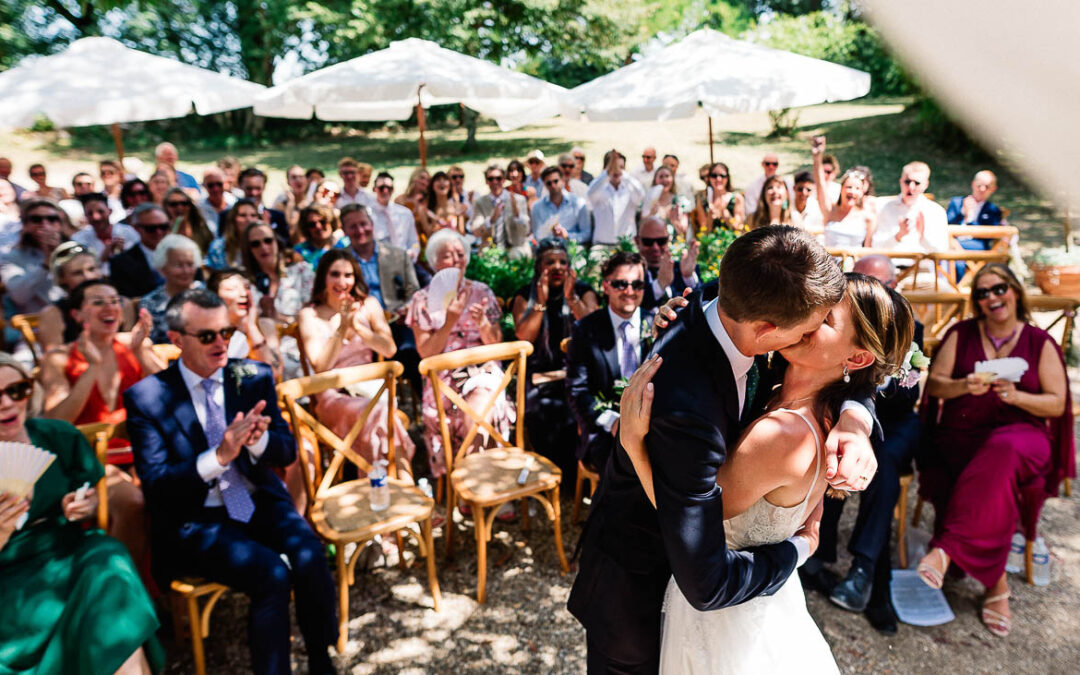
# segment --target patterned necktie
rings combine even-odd
[[[621,373],[623,378],[629,379],[638,367],[638,355],[636,347],[631,340],[629,334],[629,330],[631,326],[631,322],[628,320],[622,322],[620,327],[623,342],[622,347],[622,356]]]
[[[747,414],[750,410],[753,404],[759,380],[759,371],[756,361],[747,372],[746,377],[745,398],[741,418],[745,418]]]
[[[250,521],[255,509],[254,503],[234,462],[230,462],[225,471],[218,479],[218,485],[226,509],[231,519],[246,523]],[[226,428],[224,410],[215,400],[213,395],[217,382],[208,378],[201,381],[206,397],[206,416],[205,433],[209,447],[216,447],[222,442]]]
[[[493,242],[497,248],[505,248],[505,207],[502,213],[493,223]],[[496,197],[492,196],[493,207],[498,205],[501,197]]]

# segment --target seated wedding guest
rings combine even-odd
[[[220,169],[210,168],[203,173],[203,187],[207,196],[198,202],[198,207],[204,219],[213,232],[215,236],[220,236],[219,224],[221,220],[221,214],[227,211],[236,202],[237,198],[232,192],[226,190],[224,174]]]
[[[763,186],[766,180],[774,176],[780,175],[778,171],[779,165],[779,159],[777,154],[773,152],[768,152],[763,157],[761,163],[763,173],[752,181],[745,189],[745,211],[748,216],[756,211],[759,206],[759,197]]]
[[[11,314],[34,313],[39,312],[61,297],[62,291],[55,284],[49,273],[48,263],[53,252],[62,242],[62,212],[54,202],[46,199],[31,198],[21,203],[22,228],[18,243],[0,257],[0,277],[5,289],[4,293]]]
[[[37,185],[31,190],[26,191],[20,196],[20,201],[32,199],[40,199],[51,200],[56,202],[70,198],[70,194],[65,189],[58,187],[52,187],[47,184],[46,170],[43,164],[37,163],[31,165],[28,169],[29,176]]]
[[[203,288],[181,294],[168,310],[169,337],[181,350],[180,360],[165,370],[142,380],[124,393],[128,430],[150,517],[154,576],[163,589],[175,578],[192,575],[223,584],[249,597],[248,644],[254,673],[290,673],[290,592],[295,590],[296,615],[312,674],[335,672],[327,649],[338,635],[334,589],[323,544],[300,514],[274,469],[292,464],[298,455],[293,437],[279,411],[272,372],[264,363],[228,359],[227,344],[234,331],[222,300]]]
[[[1004,218],[1001,208],[989,200],[997,189],[997,177],[992,171],[983,170],[976,173],[971,183],[971,193],[966,196],[956,196],[949,201],[947,211],[948,224],[961,225],[979,225],[984,226],[1001,224]],[[956,240],[964,248],[970,250],[988,250],[993,240],[979,239],[963,237]]]
[[[199,187],[198,183],[194,176],[178,169],[176,165],[179,159],[178,155],[178,151],[175,145],[169,142],[163,142],[156,146],[155,151],[155,160],[158,166],[167,166],[175,178],[175,184],[179,187],[185,190],[189,190],[198,191]]]
[[[21,226],[17,196],[13,184],[5,179],[0,179],[0,250],[6,250],[16,243]]]
[[[310,299],[315,274],[312,267],[302,260],[291,264],[281,247],[270,226],[260,221],[249,223],[243,235],[243,252],[244,268],[254,279],[253,300],[258,308],[260,316],[281,323],[291,323]]]
[[[122,424],[127,418],[122,399],[123,392],[147,375],[160,371],[165,366],[154,354],[148,336],[153,324],[148,313],[143,312],[130,333],[120,333],[123,301],[106,279],[93,279],[80,284],[71,293],[72,313],[83,329],[69,347],[56,349],[47,354],[42,366],[41,380],[44,391],[44,416],[78,425],[106,422],[112,424]],[[142,493],[131,477],[116,466],[133,462],[130,452],[121,452],[105,467],[108,478],[109,534],[123,542],[135,560],[142,562],[146,553]],[[129,443],[116,439],[109,447],[120,449],[127,448]]]
[[[169,171],[166,167],[159,166],[151,176],[147,182],[150,195],[150,201],[156,204],[164,205],[165,196],[169,189],[176,186],[176,182],[173,173]]]
[[[465,232],[465,217],[466,209],[464,204],[453,197],[453,186],[446,172],[439,171],[432,175],[429,184],[425,198],[426,209],[423,216],[418,223],[420,231],[427,237],[439,230],[447,228],[463,233]]]
[[[300,335],[313,370],[319,372],[369,363],[376,361],[376,354],[388,359],[394,356],[396,347],[381,306],[369,292],[355,258],[347,250],[332,250],[323,255],[316,272],[311,305],[301,310],[298,320]],[[329,390],[316,396],[314,408],[316,417],[343,439],[377,390],[377,386],[369,389],[347,392]],[[386,457],[388,447],[386,402],[384,397],[376,404],[354,444],[354,449],[370,462]],[[415,449],[401,420],[394,418],[396,455],[404,462],[410,461]]]
[[[274,201],[271,207],[283,212],[290,232],[292,236],[290,242],[295,244],[299,235],[298,226],[300,213],[310,202],[307,192],[308,183],[303,167],[294,164],[286,170],[286,188]]]
[[[428,235],[426,229],[425,231],[428,206],[428,189],[431,182],[431,175],[425,168],[416,168],[410,175],[405,191],[396,198],[394,202],[411,210],[417,227],[418,234],[422,239]]]
[[[815,235],[823,237],[824,229],[820,208],[814,195],[815,186],[813,175],[808,171],[800,171],[794,175],[794,186],[793,199],[790,205],[793,221],[797,220],[799,226]]]
[[[103,193],[90,193],[79,198],[88,226],[74,233],[70,239],[78,243],[93,253],[100,260],[106,261],[110,258],[138,244],[140,240],[139,233],[132,227],[124,223],[113,221],[108,197]]]
[[[244,267],[242,234],[250,224],[260,220],[257,205],[248,199],[239,199],[221,217],[218,235],[210,245],[206,258],[206,265],[212,269],[223,269],[229,267]]]
[[[545,167],[545,155],[541,150],[537,149],[529,152],[526,157],[525,164],[527,166],[529,173],[524,179],[523,183],[525,187],[530,188],[534,191],[537,199],[543,198],[546,194],[546,190],[542,178],[542,173]]]
[[[701,284],[697,268],[697,257],[700,244],[695,240],[688,245],[684,256],[678,260],[673,260],[670,249],[670,237],[663,221],[656,217],[649,217],[642,220],[638,228],[635,244],[646,266],[645,286],[642,306],[648,311],[674,297],[681,296],[685,288],[697,289]]]
[[[581,244],[588,245],[591,241],[592,226],[590,213],[585,201],[566,190],[562,173],[559,167],[553,166],[544,169],[541,175],[545,189],[545,195],[533,205],[531,210],[532,234],[538,241],[550,236],[557,236],[575,241]]]
[[[283,246],[290,245],[290,231],[283,212],[272,208],[266,208],[263,203],[266,181],[266,175],[258,169],[253,167],[244,170],[239,176],[240,184],[244,198],[251,201],[256,207],[259,218],[264,222],[272,226],[274,233]]]
[[[236,330],[229,342],[228,348],[229,358],[245,358],[264,362],[271,366],[276,379],[281,379],[282,367],[278,336],[275,324],[272,320],[259,317],[254,301],[250,282],[242,270],[234,268],[213,271],[208,279],[206,285],[207,289],[221,298],[228,310],[229,322]]]
[[[133,210],[141,204],[151,202],[151,197],[149,188],[146,182],[138,178],[134,178],[124,182],[121,189],[120,198],[125,214],[123,221],[130,223],[130,216]]]
[[[826,141],[825,136],[817,136],[812,141],[811,150],[813,158],[815,185],[815,194],[824,224],[824,243],[826,247],[840,247],[847,248],[870,247],[874,235],[877,214],[863,202],[866,187],[865,175],[854,169],[849,169],[840,179],[841,191],[839,201],[830,202],[826,191],[823,187],[825,183],[823,157]]]
[[[154,251],[170,230],[169,218],[161,206],[153,203],[144,203],[136,207],[130,217],[130,221],[139,236],[138,244],[109,258],[110,279],[120,295],[129,298],[141,297],[148,294],[164,282],[164,278],[151,263]]]
[[[932,443],[919,462],[919,493],[934,505],[936,520],[929,553],[918,563],[918,573],[925,583],[939,589],[951,564],[979,581],[987,590],[982,606],[982,621],[993,634],[1004,638],[1010,631],[1009,591],[1005,571],[1011,540],[1021,515],[1020,498],[1025,500],[1024,510],[1038,512],[1044,498],[1057,495],[1062,478],[1075,475],[1072,407],[1063,354],[1050,334],[1031,323],[1024,289],[1012,271],[1003,264],[990,263],[979,270],[972,283],[973,318],[954,324],[945,336],[931,366],[922,413],[925,420],[938,420],[929,431]],[[1022,359],[1029,365],[1017,383],[999,378],[989,382],[973,371],[979,361],[1006,357]]]
[[[16,193],[16,200],[21,200],[21,196],[26,191],[23,187],[11,180],[11,176],[13,169],[12,161],[6,157],[0,157],[0,180],[8,181]]]
[[[65,242],[56,248],[50,257],[49,270],[58,287],[63,291],[65,295],[40,311],[38,337],[43,353],[47,353],[54,348],[75,341],[83,327],[72,315],[71,292],[84,281],[101,278],[103,274],[97,258],[94,254],[76,242]]]
[[[485,170],[485,177],[490,193],[477,198],[473,207],[473,215],[468,230],[482,242],[482,246],[491,245],[509,252],[512,257],[529,257],[532,253],[529,237],[530,231],[529,208],[527,199],[504,188],[506,176],[502,168],[492,163]]]
[[[197,245],[191,239],[178,234],[170,234],[162,239],[153,252],[151,260],[152,267],[164,278],[164,283],[142,297],[138,304],[140,311],[145,310],[152,318],[152,329],[149,336],[153,344],[161,344],[170,342],[167,334],[166,309],[172,299],[185,290],[201,287],[201,282],[196,281],[196,275],[202,263],[201,254]]]
[[[588,204],[588,191],[589,185],[577,177],[577,164],[575,158],[569,153],[562,153],[558,159],[558,165],[563,175],[563,181],[564,189],[584,201]]]
[[[369,188],[373,174],[374,169],[372,165],[364,162],[359,162],[357,165],[359,172],[358,182],[361,188],[366,190]]]
[[[438,354],[499,342],[502,338],[500,322],[501,312],[496,297],[489,287],[479,281],[465,280],[456,296],[447,305],[431,313],[427,289],[421,289],[413,296],[405,322],[413,331],[419,355],[424,358]],[[498,362],[489,362],[478,367],[462,368],[439,375],[445,385],[460,395],[477,411],[482,411],[493,396],[498,396],[486,420],[507,439],[515,417],[513,406],[499,386],[504,372]],[[425,249],[425,258],[436,272],[455,267],[463,276],[469,260],[468,246],[463,236],[451,230],[441,230],[430,238]],[[434,392],[428,379],[424,381],[422,415],[433,479],[446,473],[446,462]],[[474,420],[455,406],[448,406],[447,419],[453,453],[464,438]],[[478,434],[470,451],[484,446],[486,434]]]
[[[293,248],[294,252],[300,255],[304,261],[314,268],[323,254],[332,248],[343,248],[347,246],[347,238],[335,236],[339,229],[338,220],[333,208],[324,204],[314,203],[301,210],[297,224],[302,240]]]
[[[586,158],[584,150],[579,146],[575,146],[571,149],[570,154],[575,161],[575,177],[589,186],[594,179],[593,175],[584,169],[584,166]]]
[[[751,215],[747,223],[747,230],[751,230],[772,225],[791,225],[798,226],[792,212],[789,207],[790,197],[787,184],[783,178],[774,175],[765,180],[757,197],[758,207]]]
[[[217,168],[221,170],[223,174],[225,183],[224,188],[226,192],[230,193],[237,198],[244,198],[245,194],[241,188],[239,178],[241,170],[241,164],[237,158],[230,156],[225,156],[217,161]]]
[[[338,163],[338,172],[342,182],[341,192],[335,204],[339,209],[350,204],[356,204],[370,206],[374,196],[360,185],[360,172],[359,163],[351,157],[344,157]]]
[[[28,417],[28,405],[35,386],[28,371],[8,354],[0,353],[0,434],[0,442],[32,444],[57,456],[34,485],[32,496],[22,499],[0,492],[0,601],[5,610],[5,620],[0,623],[0,670],[10,673],[119,673],[125,675],[148,673],[164,666],[164,654],[154,636],[159,626],[154,607],[123,544],[96,529],[84,529],[83,521],[95,517],[98,497],[94,486],[104,471],[82,434],[67,422]],[[18,521],[25,514],[27,523],[19,529]]]
[[[388,172],[380,172],[375,179],[374,190],[375,199],[370,208],[374,227],[374,235],[376,240],[407,251],[414,264],[419,256],[420,246],[413,214],[409,209],[391,200],[394,188],[394,179]]]
[[[537,452],[553,461],[572,479],[576,471],[577,428],[572,413],[568,406],[565,377],[537,377],[549,373],[565,374],[565,359],[561,349],[561,340],[570,336],[573,322],[583,318],[597,309],[599,305],[596,293],[587,283],[578,280],[569,260],[565,240],[553,237],[542,240],[537,247],[532,281],[515,293],[511,305],[516,337],[533,343],[535,349],[527,361],[526,408],[524,418],[531,442]]]
[[[187,237],[197,244],[202,254],[206,254],[215,236],[208,226],[200,211],[190,196],[182,189],[178,187],[169,189],[165,196],[164,207],[172,222],[172,233]]]
[[[642,218],[654,216],[658,217],[671,227],[671,232],[681,239],[685,239],[689,221],[688,212],[684,211],[676,190],[674,174],[667,166],[661,166],[654,172],[654,176],[642,205],[640,214]]]
[[[655,173],[659,167],[656,163],[657,153],[655,147],[650,146],[643,149],[642,154],[642,164],[630,172],[635,179],[644,186],[654,184]]]
[[[102,192],[108,199],[108,205],[112,213],[113,222],[118,222],[126,215],[121,198],[121,192],[124,179],[124,170],[119,161],[107,159],[99,162],[99,177],[103,185]]]
[[[452,165],[447,171],[452,184],[452,192],[454,200],[461,204],[465,210],[466,218],[471,217],[473,204],[475,200],[475,191],[464,188],[464,169],[456,165]]]
[[[746,215],[744,197],[731,189],[732,182],[731,173],[726,164],[718,162],[711,165],[708,175],[708,187],[695,196],[694,224],[698,232],[710,232],[717,229],[726,229],[736,232],[741,232]]]
[[[884,634],[897,633],[897,621],[890,599],[891,567],[891,535],[894,509],[900,494],[900,476],[910,473],[912,460],[920,440],[921,425],[915,408],[919,398],[918,381],[901,383],[896,377],[888,377],[874,398],[876,414],[884,435],[871,438],[878,464],[878,471],[858,500],[858,512],[848,545],[853,561],[846,577],[839,584],[822,563],[835,563],[839,521],[847,499],[825,499],[818,550],[799,570],[804,587],[822,590],[834,604],[851,611],[863,611],[873,627]],[[872,255],[858,259],[852,271],[876,278],[889,288],[896,289],[896,268],[887,256]],[[924,326],[917,319],[914,325],[914,342],[922,349]],[[919,371],[913,364],[901,364],[914,372]]]
[[[593,246],[602,246],[613,247],[621,237],[632,237],[636,230],[635,216],[645,196],[645,189],[637,181],[624,171],[625,157],[613,149],[604,154],[605,168],[588,187],[588,199],[594,218]]]
[[[575,323],[567,358],[567,378],[570,403],[578,423],[580,434],[577,456],[592,471],[602,471],[613,448],[618,430],[618,395],[615,384],[619,381],[628,379],[644,359],[651,342],[652,315],[641,308],[646,285],[644,263],[640,254],[618,251],[605,262],[602,270],[603,290],[608,304]]]
[[[307,197],[313,201],[317,190],[325,179],[325,174],[321,169],[313,167],[306,170],[305,175],[307,183]]]
[[[949,247],[946,212],[938,204],[925,197],[930,177],[930,169],[924,162],[911,162],[903,167],[900,183],[900,195],[883,203],[878,202],[878,211],[872,245],[876,248],[927,253],[946,251]]]
[[[508,182],[506,188],[508,192],[519,195],[526,198],[530,208],[539,197],[535,190],[525,185],[526,172],[524,166],[520,160],[514,159],[509,162],[506,168],[506,178]]]

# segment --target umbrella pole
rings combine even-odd
[[[122,131],[118,123],[113,123],[111,126],[111,131],[119,161],[122,163],[124,158],[124,152]]]
[[[714,160],[713,139],[713,132],[711,114],[708,117],[708,131],[709,149],[710,165],[716,162]]]
[[[426,121],[425,120],[425,113],[423,108],[418,102],[416,109],[419,131],[419,147],[421,168],[426,168],[427,156],[427,152],[425,136]]]

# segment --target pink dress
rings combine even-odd
[[[355,422],[362,414],[370,399],[361,395],[353,395],[341,390],[329,390],[315,396],[315,416],[332,431],[341,438],[347,435]],[[370,462],[386,458],[388,449],[388,436],[386,420],[386,394],[373,408],[363,428],[354,442],[353,449]],[[333,365],[333,369],[366,364],[374,361],[374,352],[363,345],[362,341],[355,336],[344,342],[337,358]],[[406,427],[395,417],[395,457],[410,460],[416,449],[408,434]],[[331,337],[331,330],[325,322],[322,329],[328,342]]]
[[[498,361],[481,364],[439,374],[441,381],[455,390],[477,411],[482,410],[494,394],[498,396],[487,421],[505,438],[510,439],[508,435],[516,418],[514,406],[499,387],[504,373]],[[438,413],[430,380],[425,379],[423,395],[422,412],[426,441],[430,450],[431,474],[436,478],[446,473],[445,451],[439,426]],[[447,341],[444,353],[483,345],[479,327],[466,310],[458,319]],[[438,330],[442,325],[434,323],[427,309],[427,289],[422,289],[413,296],[406,318],[406,324],[417,330],[429,332]],[[466,306],[487,303],[485,312],[490,323],[498,324],[501,314],[496,297],[487,285],[475,281],[465,281],[470,294]],[[465,438],[473,424],[472,419],[447,401],[444,401],[451,440],[455,450]],[[488,431],[481,426],[468,452],[492,445]]]

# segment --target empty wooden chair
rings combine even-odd
[[[40,315],[35,313],[29,314],[20,314],[12,316],[10,320],[10,325],[17,330],[18,330],[29,347],[32,355],[35,369],[40,367],[42,355],[40,353],[40,348],[37,337],[37,332],[40,326]]]

